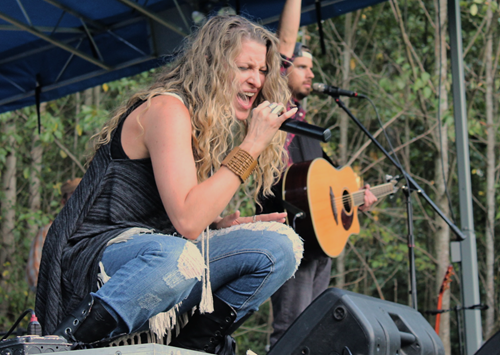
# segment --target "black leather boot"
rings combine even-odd
[[[72,342],[92,343],[107,337],[117,327],[117,322],[113,317],[103,306],[100,301],[89,294],[79,305],[76,309],[75,309],[62,321],[54,332],[54,335],[58,335],[63,337]]]
[[[198,310],[194,314],[187,325],[181,329],[179,336],[174,339],[169,345],[182,348],[207,352],[213,354],[234,354],[234,341],[229,336],[228,331],[235,321],[237,314],[233,308],[214,295],[214,312],[210,313],[200,314]],[[229,346],[233,349],[227,349]]]

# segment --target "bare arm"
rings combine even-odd
[[[202,183],[198,183],[195,164],[191,144],[191,120],[187,108],[176,98],[165,96],[159,96],[152,99],[151,107],[141,116],[141,123],[144,128],[144,133],[141,138],[151,159],[157,186],[166,211],[174,226],[178,232],[187,238],[194,239],[211,223],[218,220],[220,215],[240,186],[240,178],[225,167],[221,167],[216,173]],[[255,158],[266,148],[284,120],[292,116],[296,110],[291,110],[280,116],[271,113],[268,101],[256,107],[246,136],[240,147],[248,152]]]
[[[301,12],[301,0],[287,0],[282,11],[278,28],[277,32],[280,42],[280,53],[288,57],[292,57],[297,37],[300,24]]]

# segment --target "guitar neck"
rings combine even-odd
[[[388,195],[394,192],[394,187],[395,183],[394,182],[390,182],[385,184],[384,184],[373,187],[370,188],[370,191],[378,198]],[[364,204],[364,195],[365,189],[352,193],[352,194],[354,205],[355,206],[359,206]]]

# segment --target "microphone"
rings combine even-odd
[[[289,118],[282,123],[280,130],[290,133],[306,136],[324,142],[328,142],[331,137],[331,133],[329,129],[325,129],[305,122]]]
[[[313,91],[320,93],[326,94],[333,97],[344,96],[362,98],[366,97],[365,96],[352,91],[346,90],[336,87],[328,85],[321,83],[314,83],[312,86]]]

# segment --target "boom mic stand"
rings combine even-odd
[[[406,187],[403,189],[406,197],[407,212],[409,260],[410,286],[410,292],[412,303],[412,307],[418,311],[417,300],[416,279],[414,249],[413,220],[413,211],[411,201],[411,193],[414,191],[418,192],[434,210],[450,227],[460,241],[462,241],[466,238],[459,228],[449,220],[424,191],[406,172],[402,166],[398,163],[393,158],[376,139],[351,112],[340,99],[339,97],[334,97],[334,99],[337,104],[356,124],[363,132],[391,162],[394,166],[400,170],[406,181]]]

